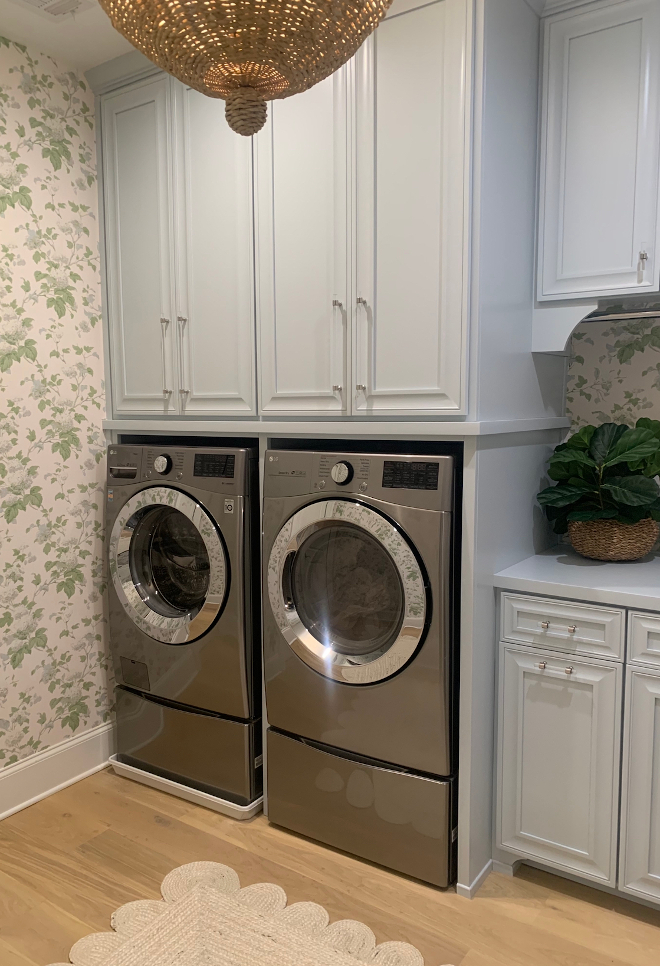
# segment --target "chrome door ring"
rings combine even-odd
[[[349,684],[371,684],[392,676],[408,662],[420,645],[426,622],[427,605],[424,578],[418,561],[406,539],[394,525],[376,510],[358,501],[343,499],[330,499],[311,503],[297,511],[283,526],[276,537],[269,558],[267,579],[269,599],[273,614],[283,636],[294,652],[309,666],[326,677]],[[401,581],[404,597],[404,609],[402,625],[395,641],[385,648],[361,656],[343,654],[320,642],[307,628],[299,617],[292,594],[285,597],[283,591],[284,567],[291,567],[292,560],[309,534],[332,521],[350,523],[376,539],[392,560]]]

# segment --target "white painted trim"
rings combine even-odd
[[[70,738],[5,768],[0,774],[0,801],[4,809],[0,814],[0,820],[49,796],[107,766],[110,755],[114,747],[114,729],[112,723],[105,723],[77,736]]]
[[[112,432],[134,433],[199,434],[218,436],[239,435],[243,436],[324,437],[405,438],[423,438],[436,440],[448,437],[463,438],[570,428],[570,420],[564,416],[470,422],[461,420],[395,421],[336,419],[324,421],[284,420],[227,420],[209,419],[133,418],[104,419],[102,429]]]
[[[491,858],[470,885],[465,885],[457,882],[456,889],[456,894],[469,899],[473,899],[477,892],[481,887],[486,879],[493,870],[493,861]]]
[[[508,876],[513,877],[522,863],[522,860],[513,860],[509,863],[507,863],[494,859],[492,861],[492,871],[496,873]]]
[[[246,820],[252,818],[262,810],[263,802],[263,795],[247,806],[241,806],[213,795],[121,762],[117,759],[117,755],[112,755],[109,760],[114,771],[119,775],[176,796],[191,802],[208,808],[238,820]]]

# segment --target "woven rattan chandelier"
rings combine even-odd
[[[376,27],[389,7],[391,0],[100,0],[114,27],[153,62],[197,91],[226,101],[225,114],[230,127],[239,134],[249,136],[259,131],[266,121],[268,100],[287,97],[306,90],[330,75],[347,61]]]

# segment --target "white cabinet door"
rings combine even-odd
[[[247,415],[256,414],[253,294],[252,183],[251,139],[236,136],[229,128],[224,117],[224,101],[210,98],[172,81],[177,110],[177,254],[178,258],[177,327],[180,408],[186,415]]]
[[[399,1],[356,56],[357,260],[353,386],[355,412],[389,415],[465,412],[466,290],[465,224],[466,204],[466,6],[463,0],[438,0],[425,5]]]
[[[541,161],[539,266],[538,299],[657,291],[660,265],[657,249],[660,115],[660,4],[655,0],[626,0],[622,2],[591,5],[582,11],[564,13],[548,19],[545,24]]]
[[[622,796],[621,857],[620,863],[619,887],[626,892],[649,899],[660,900],[660,672],[650,673],[629,667],[626,691],[626,719],[624,735],[624,768]]]
[[[121,414],[165,413],[177,410],[177,390],[174,367],[174,279],[172,246],[172,192],[170,139],[170,78],[163,76],[104,98],[102,116],[108,308],[114,413]]]
[[[563,657],[545,650],[501,645],[500,656],[498,766],[497,845],[506,850],[614,886],[616,870],[617,814],[618,805],[622,666]]]
[[[348,66],[306,92],[269,104],[269,120],[264,130],[254,138],[256,170],[256,212],[257,312],[259,332],[260,411],[265,414],[340,413],[346,411],[346,345],[348,295],[347,188],[347,78]]]

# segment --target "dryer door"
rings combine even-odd
[[[340,499],[315,502],[296,512],[281,529],[273,545],[268,566],[268,592],[273,613],[285,639],[299,657],[313,669],[334,680],[358,685],[371,684],[392,676],[409,661],[420,644],[426,624],[427,604],[425,581],[419,563],[404,535],[388,520],[372,508],[356,501]]]
[[[130,498],[118,514],[110,535],[109,550],[110,573],[119,599],[128,615],[143,632],[156,640],[170,644],[186,644],[202,636],[218,618],[225,602],[228,585],[228,563],[221,536],[211,516],[191,497],[171,487],[155,486],[144,489]]]

